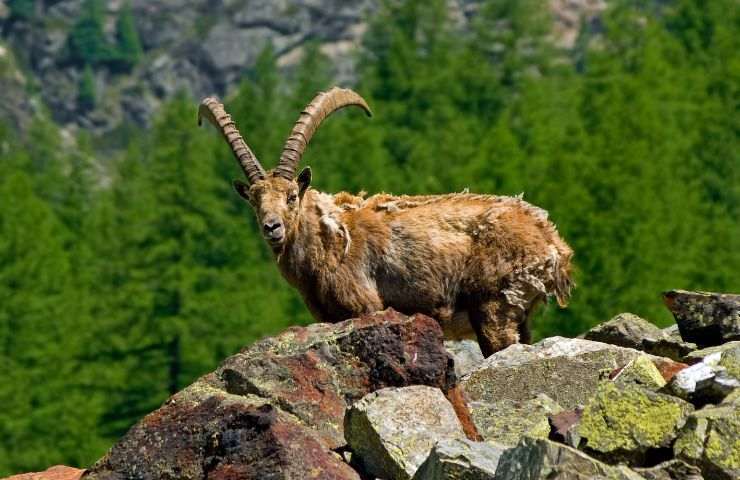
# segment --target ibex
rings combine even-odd
[[[199,124],[204,117],[221,131],[249,181],[234,181],[234,188],[253,208],[263,234],[285,279],[299,290],[313,316],[320,322],[334,322],[390,307],[408,314],[420,312],[437,319],[450,339],[475,334],[486,357],[518,341],[529,342],[528,318],[534,307],[553,295],[563,307],[569,298],[571,249],[559,236],[546,211],[526,203],[521,198],[463,193],[421,196],[395,196],[382,193],[366,198],[342,192],[332,195],[309,188],[312,174],[308,166],[295,176],[302,154],[322,121],[337,110],[350,105],[361,107],[370,117],[371,111],[364,99],[351,90],[335,88],[317,95],[301,114],[284,146],[278,165],[266,172],[245,142],[221,103],[214,98],[203,99],[199,111]]]

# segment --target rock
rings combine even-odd
[[[85,479],[158,478],[199,479],[207,478],[274,479],[306,478],[307,471],[316,478],[359,480],[358,474],[325,446],[313,430],[302,425],[298,419],[264,399],[252,395],[238,396],[224,392],[215,375],[211,374],[171,398],[158,410],[148,415],[137,424],[100,460],[92,467]]]
[[[283,409],[293,414],[306,424],[316,428],[330,449],[344,446],[343,417],[348,404],[361,398],[375,390],[391,386],[428,385],[445,389],[452,375],[451,360],[443,346],[442,330],[434,319],[421,315],[407,317],[390,309],[383,312],[336,324],[314,324],[307,327],[291,328],[279,335],[259,342],[223,362],[217,373],[224,380],[226,392],[239,395],[254,394],[277,401]]]
[[[602,456],[609,456],[610,460],[624,460],[634,463],[641,462],[648,450],[669,447],[693,409],[691,404],[672,396],[658,393],[636,386],[619,387],[613,383],[608,381],[601,384],[596,395],[585,408],[578,427],[578,433],[583,439],[585,448]]]
[[[716,406],[709,406],[695,412],[690,416],[674,445],[675,457],[700,467],[705,478],[715,480],[727,480],[740,478],[740,405],[733,403]]]
[[[443,343],[445,347],[452,357],[454,361],[454,365],[456,376],[460,378],[474,369],[480,363],[484,360],[483,356],[477,341],[465,339],[457,341],[453,340],[448,340]]]
[[[635,468],[634,470],[646,480],[704,480],[701,471],[698,467],[688,464],[680,460],[673,459],[649,468]]]
[[[465,435],[452,407],[439,389],[423,386],[383,389],[373,393],[354,403],[347,411],[345,418],[345,434],[347,442],[367,473],[389,480],[409,479],[426,459],[436,442],[445,438],[456,439],[464,439]]]
[[[740,340],[740,295],[703,292],[694,292],[679,290],[673,290],[664,293],[664,302],[674,315],[683,339],[695,343],[701,347],[717,345],[732,340]]]
[[[435,445],[426,461],[421,465],[414,476],[414,480],[493,480],[500,457],[508,447],[492,442],[474,442],[469,440],[453,439],[440,441]]]
[[[500,457],[495,480],[592,480],[596,479],[625,480],[640,480],[642,477],[626,468],[609,466],[571,447],[543,439],[533,439],[525,437],[516,447],[508,450]]]
[[[709,354],[700,362],[679,372],[670,383],[670,388],[673,393],[681,398],[688,400],[700,405],[708,403],[718,403],[735,389],[740,388],[740,347],[734,348]]]
[[[8,477],[4,480],[79,480],[85,472],[85,470],[64,466],[58,465],[41,472],[21,474]]]
[[[542,393],[546,394],[564,409],[569,410],[585,405],[595,392],[602,376],[626,364],[643,353],[635,350],[588,340],[552,337],[533,345],[516,344],[490,356],[475,369],[460,380],[459,385],[468,401],[494,402],[504,400],[523,402],[531,399]],[[649,358],[658,365],[674,362],[658,357]]]
[[[256,343],[224,361],[222,366],[169,399],[161,408],[142,419],[93,467],[86,479],[146,478],[260,478],[309,478],[358,479],[357,475],[332,449],[345,445],[343,423],[346,406],[378,388],[424,383],[443,388],[453,376],[451,361],[443,346],[442,331],[436,321],[421,315],[408,317],[390,310],[335,324],[314,324],[307,327],[294,327],[276,336]]]
[[[565,444],[574,448],[578,448],[581,439],[577,427],[583,412],[581,408],[573,410],[563,411],[554,415],[551,415],[548,419],[551,429],[549,439]]]
[[[469,406],[470,414],[478,432],[484,440],[495,441],[502,444],[512,446],[516,445],[523,436],[538,438],[548,438],[550,431],[549,416],[561,412],[562,408],[547,395],[541,394],[527,401],[502,400],[494,402],[471,402]]]
[[[584,335],[585,339],[607,343],[624,347],[638,349],[654,355],[667,357],[679,361],[686,355],[697,348],[695,344],[684,342],[681,337],[661,329],[638,316],[630,313],[622,313],[605,323],[598,325],[590,330]]]
[[[650,359],[644,355],[640,355],[629,362],[623,367],[614,372],[611,376],[612,381],[619,386],[638,385],[655,391],[665,386],[666,382],[661,373]]]
[[[706,357],[714,353],[721,353],[727,350],[736,348],[740,348],[740,341],[734,341],[732,342],[728,342],[721,345],[710,347],[705,348],[696,350],[686,355],[683,360],[684,361],[690,364],[694,364],[702,361]]]

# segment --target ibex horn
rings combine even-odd
[[[273,171],[273,175],[279,176],[291,180],[295,174],[297,167],[308,144],[323,120],[334,112],[346,106],[354,105],[360,107],[371,117],[372,112],[364,99],[352,90],[335,87],[326,92],[320,92],[308,105],[302,112],[285,144],[278,164]]]
[[[252,152],[244,140],[231,117],[225,110],[223,105],[214,97],[207,97],[201,103],[198,112],[198,125],[202,125],[202,119],[205,118],[213,125],[219,129],[230,146],[233,153],[251,185],[257,181],[265,177],[265,171]]]

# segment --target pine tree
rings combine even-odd
[[[87,64],[95,66],[102,64],[109,60],[111,56],[111,48],[105,37],[103,29],[104,19],[104,13],[102,0],[85,0],[82,7],[80,16],[70,32],[68,39],[68,44],[70,59],[81,64]]]
[[[80,81],[78,91],[78,106],[84,111],[88,111],[95,108],[97,100],[94,74],[92,69],[88,63],[84,69]]]
[[[128,71],[136,65],[142,56],[143,52],[138,33],[136,29],[134,16],[131,7],[130,3],[126,3],[119,13],[116,23],[116,36],[115,63],[117,67],[124,71]]]
[[[34,19],[36,15],[36,0],[8,0],[8,5],[10,12],[12,18],[26,21]]]

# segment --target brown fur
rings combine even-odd
[[[570,293],[570,260],[573,252],[560,237],[544,211],[518,198],[463,193],[425,196],[396,196],[381,194],[366,198],[342,192],[335,195],[325,194],[269,173],[266,177],[240,193],[251,203],[260,222],[266,217],[281,219],[286,233],[281,241],[270,243],[282,274],[299,291],[317,321],[333,322],[389,307],[408,314],[420,312],[438,319],[449,337],[476,336],[486,356],[519,341],[530,341],[527,320],[534,307],[552,295],[564,306]]]

